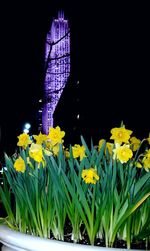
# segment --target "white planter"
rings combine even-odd
[[[0,226],[0,242],[3,243],[2,251],[99,251],[113,251],[115,250],[119,251],[123,250],[127,251],[127,249],[98,247],[78,244],[69,243],[61,241],[51,240],[46,239],[29,235],[20,233],[21,232],[14,231],[5,226]],[[134,250],[132,249],[132,251],[136,251]]]

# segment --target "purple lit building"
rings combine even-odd
[[[60,98],[60,97],[67,82],[67,80],[70,74],[70,32],[68,22],[69,21],[64,18],[64,14],[61,10],[58,14],[58,18],[53,20],[52,25],[50,31],[47,35],[46,41],[45,56],[45,62],[46,70],[45,74],[44,93],[43,103],[42,116],[42,128],[44,133],[48,135],[49,127],[53,127],[54,121],[53,115]]]

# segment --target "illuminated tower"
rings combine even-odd
[[[42,118],[42,126],[44,134],[48,134],[49,130],[49,127],[53,127],[53,115],[56,107],[59,101],[60,97],[67,82],[67,80],[70,74],[70,32],[68,22],[68,20],[64,19],[64,14],[62,11],[58,13],[58,18],[53,20],[50,32],[47,35],[46,41],[45,56],[45,62],[46,70],[45,74],[44,93],[43,103]]]

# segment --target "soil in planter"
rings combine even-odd
[[[131,249],[138,249],[141,250],[139,249],[143,250],[142,249],[146,250],[145,242],[143,241],[137,241],[139,242],[135,242],[131,244]],[[126,249],[127,247],[127,245],[125,241],[121,240],[116,240],[114,243],[113,247],[116,248],[122,248]],[[95,246],[105,247],[105,241],[101,239],[97,238],[95,242]],[[82,239],[79,243],[83,244],[90,245],[88,238],[85,234],[83,237],[83,241]],[[149,250],[150,250],[150,246],[149,248],[146,249]]]
[[[134,241],[131,245],[131,249],[136,249],[143,250],[141,249],[148,250],[150,250],[150,246],[147,247],[147,249],[146,249],[146,245],[144,241]],[[65,229],[64,237],[64,241],[68,242],[73,243],[73,240],[71,238],[71,232],[72,230],[70,222],[69,224],[66,224]],[[116,248],[122,248],[126,249],[127,247],[127,245],[125,241],[121,240],[116,240],[114,243],[113,247]],[[89,241],[88,235],[87,234],[82,232],[82,240],[81,240],[77,243],[81,244],[86,245],[91,245]],[[97,246],[101,247],[105,247],[105,241],[99,238],[97,238],[94,245]],[[55,239],[53,236],[52,239]],[[82,230],[82,227],[81,228]]]

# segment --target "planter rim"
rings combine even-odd
[[[126,251],[129,249],[111,248],[92,246],[88,245],[71,243],[62,241],[52,240],[22,233],[14,230],[12,230],[8,227],[4,225],[0,225],[0,242],[4,244],[6,246],[11,247],[17,250],[38,251],[44,250],[45,251],[51,251],[49,250],[56,251],[60,250],[63,251],[74,251],[87,250],[91,251],[100,250],[106,250],[110,251],[119,250]],[[140,251],[137,249],[132,249],[132,251]]]

